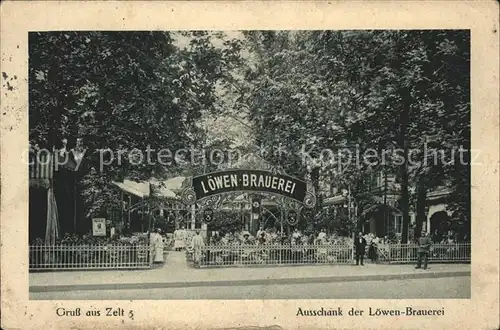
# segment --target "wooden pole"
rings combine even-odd
[[[280,230],[282,236],[283,234],[283,217],[284,219],[283,214],[283,208],[280,208],[280,223],[281,228]]]
[[[196,211],[194,203],[191,207],[191,229],[195,230],[196,220],[196,213],[195,213]]]
[[[73,172],[73,228],[75,234],[77,231],[77,203],[76,198],[77,194],[76,177],[76,172]]]
[[[132,203],[131,198],[130,194],[129,196],[128,194],[128,224],[130,231],[131,229],[131,211],[130,211]]]

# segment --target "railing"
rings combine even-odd
[[[230,267],[268,265],[314,265],[337,264],[353,264],[354,246],[345,244],[321,245],[286,245],[276,244],[274,245],[212,245],[204,246],[201,250],[201,256],[197,266],[202,267]],[[448,263],[452,262],[463,263],[469,263],[471,259],[470,243],[457,243],[455,244],[437,244],[433,246],[429,255],[429,263]],[[401,263],[413,263],[417,261],[418,255],[418,245],[385,244],[377,247],[377,262],[394,264]],[[194,251],[188,247],[186,254],[188,263],[194,264]]]
[[[351,262],[352,258],[352,247],[349,245],[285,245],[278,244],[274,245],[215,245],[202,247],[202,256],[199,263],[200,267],[222,267],[252,265],[303,265],[326,264],[346,264]],[[189,262],[193,262],[193,255],[189,248],[187,254]]]
[[[461,263],[467,263],[471,261],[471,247],[470,243],[454,243],[450,244],[433,244],[428,255],[429,261],[431,263],[450,263],[454,262]],[[418,246],[415,244],[401,245],[403,244],[388,244],[386,245],[379,245],[377,249],[378,260],[382,262],[395,263],[413,263],[417,261],[418,257]]]
[[[148,245],[142,244],[113,244],[111,245],[56,245],[52,246],[44,245],[33,245],[29,246],[29,270],[60,270],[83,269],[141,269],[150,268],[152,264],[153,248]]]

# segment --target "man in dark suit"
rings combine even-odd
[[[429,255],[432,242],[427,232],[423,232],[421,237],[419,238],[418,245],[418,259],[416,269],[420,269],[421,267],[422,261],[423,259],[423,270],[427,269],[428,259],[428,255]]]
[[[367,243],[364,237],[363,236],[362,232],[359,232],[358,236],[355,239],[354,243],[356,258],[356,265],[360,265],[359,264],[360,261],[362,266],[364,265],[363,261],[366,247]]]

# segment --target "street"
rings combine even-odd
[[[214,286],[178,288],[158,288],[150,289],[146,283],[144,289],[102,290],[93,290],[61,292],[30,292],[30,300],[138,300],[195,299],[425,299],[439,298],[444,299],[470,299],[470,275],[462,277],[438,278],[429,278],[405,280],[374,281],[318,283],[300,284],[266,285],[234,286]]]

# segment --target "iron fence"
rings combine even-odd
[[[270,265],[310,265],[333,264],[352,264],[354,260],[354,248],[351,244],[313,245],[284,245],[280,244],[270,245],[239,245],[206,245],[201,250],[201,256],[197,266],[202,267],[228,267]],[[457,243],[455,244],[437,244],[433,246],[429,255],[429,263],[470,263],[470,243]],[[406,245],[398,244],[386,244],[377,246],[375,261],[383,263],[413,263],[417,261],[418,255],[418,246],[411,244]],[[194,254],[192,248],[187,248],[186,255],[188,263],[194,264]]]
[[[470,243],[449,243],[445,244],[433,244],[428,255],[429,263],[467,263],[471,261],[471,247]],[[377,246],[377,255],[379,261],[397,264],[398,263],[413,263],[417,261],[418,257],[418,245],[414,244],[386,244]]]
[[[274,245],[211,245],[203,247],[199,265],[201,267],[222,267],[252,265],[303,265],[326,264],[347,264],[351,262],[352,258],[352,247],[349,245],[288,245],[276,244]],[[190,249],[187,250],[188,261],[193,263],[193,251]]]
[[[83,269],[138,269],[151,268],[153,258],[153,246],[142,244],[136,244],[132,245],[128,244],[90,245],[68,245],[29,245],[29,270],[60,270]]]

